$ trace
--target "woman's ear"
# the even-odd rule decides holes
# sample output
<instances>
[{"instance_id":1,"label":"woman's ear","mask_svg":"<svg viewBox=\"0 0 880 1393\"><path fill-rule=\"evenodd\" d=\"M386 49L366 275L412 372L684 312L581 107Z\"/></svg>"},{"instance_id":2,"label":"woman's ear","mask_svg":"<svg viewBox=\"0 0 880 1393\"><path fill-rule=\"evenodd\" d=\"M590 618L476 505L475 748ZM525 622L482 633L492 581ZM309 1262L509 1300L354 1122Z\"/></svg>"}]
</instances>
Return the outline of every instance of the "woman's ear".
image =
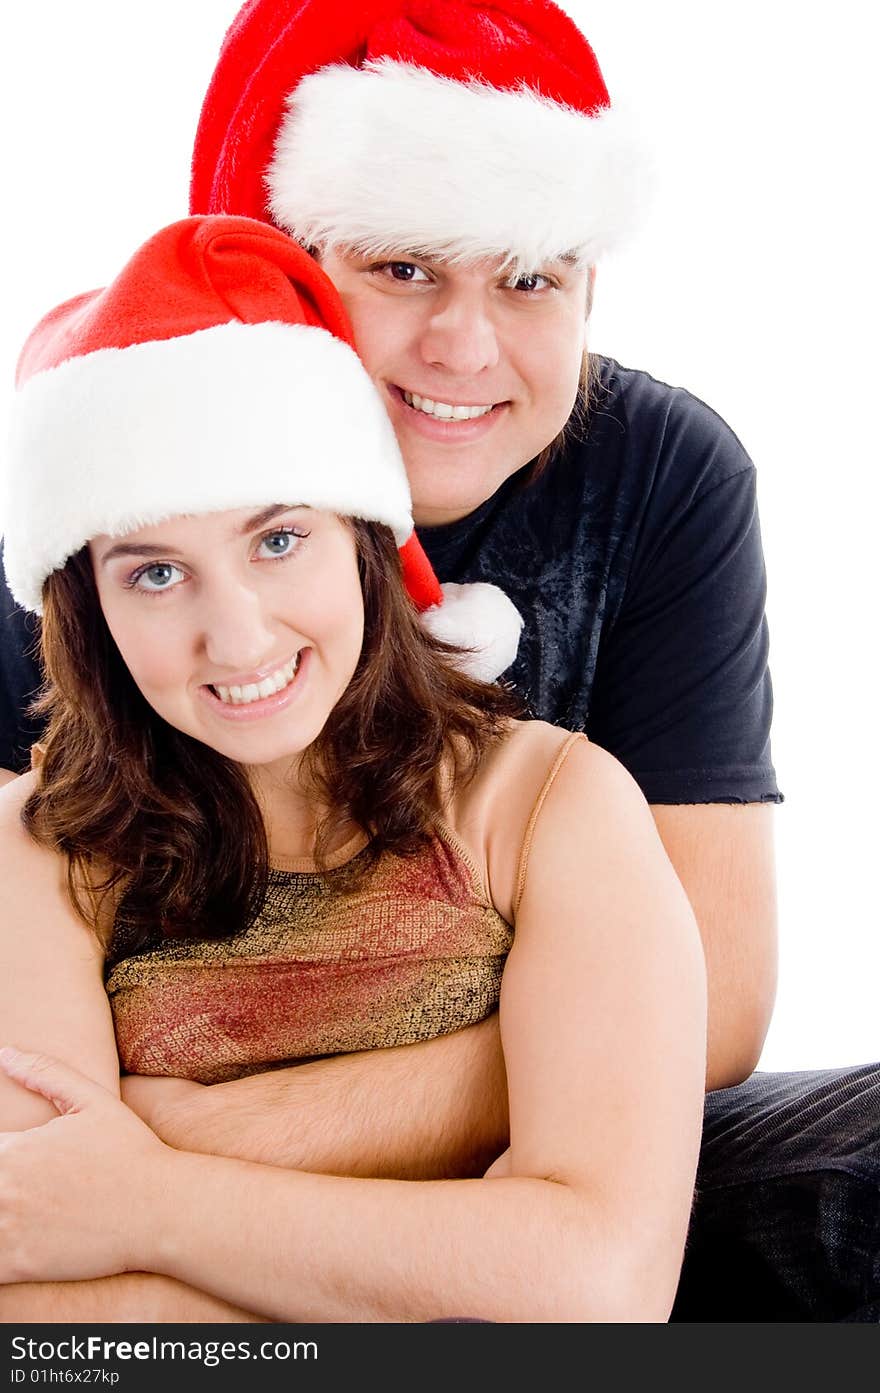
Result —
<instances>
[{"instance_id":1,"label":"woman's ear","mask_svg":"<svg viewBox=\"0 0 880 1393\"><path fill-rule=\"evenodd\" d=\"M596 270L596 265L591 265L588 269L587 296L586 297L586 319L588 320L590 316L592 308Z\"/></svg>"}]
</instances>

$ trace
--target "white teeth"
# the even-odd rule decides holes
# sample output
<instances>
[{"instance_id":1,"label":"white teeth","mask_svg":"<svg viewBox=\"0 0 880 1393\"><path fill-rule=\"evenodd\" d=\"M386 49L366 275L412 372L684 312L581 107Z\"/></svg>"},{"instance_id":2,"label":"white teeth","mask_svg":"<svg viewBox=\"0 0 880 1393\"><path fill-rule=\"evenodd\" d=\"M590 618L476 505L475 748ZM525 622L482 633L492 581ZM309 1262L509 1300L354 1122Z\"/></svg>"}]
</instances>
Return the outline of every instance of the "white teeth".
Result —
<instances>
[{"instance_id":1,"label":"white teeth","mask_svg":"<svg viewBox=\"0 0 880 1393\"><path fill-rule=\"evenodd\" d=\"M404 400L415 409L438 419L449 420L465 420L472 419L486 415L493 409L493 404L474 406L453 405L421 397L417 394L403 391Z\"/></svg>"},{"instance_id":2,"label":"white teeth","mask_svg":"<svg viewBox=\"0 0 880 1393\"><path fill-rule=\"evenodd\" d=\"M292 682L300 664L301 652L298 652L294 659L258 684L247 684L243 686L225 686L215 684L213 689L221 701L228 704L248 704L268 697L282 690Z\"/></svg>"}]
</instances>

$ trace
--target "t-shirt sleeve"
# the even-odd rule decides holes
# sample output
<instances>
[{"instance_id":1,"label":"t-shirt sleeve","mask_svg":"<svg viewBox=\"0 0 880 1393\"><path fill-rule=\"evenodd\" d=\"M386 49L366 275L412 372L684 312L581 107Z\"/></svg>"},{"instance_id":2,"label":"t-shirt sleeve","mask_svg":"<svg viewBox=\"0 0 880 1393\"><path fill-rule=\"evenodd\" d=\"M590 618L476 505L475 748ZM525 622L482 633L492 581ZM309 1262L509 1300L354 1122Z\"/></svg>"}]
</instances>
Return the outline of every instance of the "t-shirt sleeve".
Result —
<instances>
[{"instance_id":1,"label":"t-shirt sleeve","mask_svg":"<svg viewBox=\"0 0 880 1393\"><path fill-rule=\"evenodd\" d=\"M19 607L10 594L3 571L0 565L0 682L0 767L24 773L30 766L30 747L42 734L42 724L27 715L27 709L40 687L40 672L36 654L39 641L39 620ZM2 542L0 542L0 562L2 562Z\"/></svg>"},{"instance_id":2,"label":"t-shirt sleeve","mask_svg":"<svg viewBox=\"0 0 880 1393\"><path fill-rule=\"evenodd\" d=\"M781 802L770 752L772 697L765 612L766 579L757 506L755 469L734 435L715 417L720 433L713 446L713 469L703 471L695 483L670 468L658 482L657 493L645 515L621 609L600 642L589 726L590 737L619 758L637 780L650 804Z\"/></svg>"}]
</instances>

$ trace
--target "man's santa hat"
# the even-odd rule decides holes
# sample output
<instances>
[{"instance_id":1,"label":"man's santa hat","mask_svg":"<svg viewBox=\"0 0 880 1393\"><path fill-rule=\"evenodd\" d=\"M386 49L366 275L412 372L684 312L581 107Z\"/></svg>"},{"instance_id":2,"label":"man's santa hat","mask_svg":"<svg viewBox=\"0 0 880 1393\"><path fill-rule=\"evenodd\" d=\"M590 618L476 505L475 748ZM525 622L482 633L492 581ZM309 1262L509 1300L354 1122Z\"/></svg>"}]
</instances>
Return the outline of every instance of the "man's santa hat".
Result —
<instances>
[{"instance_id":1,"label":"man's santa hat","mask_svg":"<svg viewBox=\"0 0 880 1393\"><path fill-rule=\"evenodd\" d=\"M192 217L165 228L143 245L108 288L80 296L49 313L30 336L20 359L4 485L5 567L10 590L21 605L40 613L43 581L95 535L122 535L174 516L280 503L305 505L390 526L399 545L405 584L427 627L437 636L471 650L464 665L472 674L491 681L513 662L522 621L508 598L491 584L440 587L413 531L409 487L396 439L381 399L353 348L350 325L335 289L313 259L284 233L248 218Z\"/></svg>"},{"instance_id":2,"label":"man's santa hat","mask_svg":"<svg viewBox=\"0 0 880 1393\"><path fill-rule=\"evenodd\" d=\"M491 7L450 0L247 0L227 34L201 114L193 157L191 211L238 213L271 220L307 246L345 245L371 255L405 251L461 260L500 256L520 271L536 270L546 260L570 254L589 265L624 235L642 193L642 164L636 144L610 99L593 51L572 20L548 0L503 0Z\"/></svg>"}]
</instances>

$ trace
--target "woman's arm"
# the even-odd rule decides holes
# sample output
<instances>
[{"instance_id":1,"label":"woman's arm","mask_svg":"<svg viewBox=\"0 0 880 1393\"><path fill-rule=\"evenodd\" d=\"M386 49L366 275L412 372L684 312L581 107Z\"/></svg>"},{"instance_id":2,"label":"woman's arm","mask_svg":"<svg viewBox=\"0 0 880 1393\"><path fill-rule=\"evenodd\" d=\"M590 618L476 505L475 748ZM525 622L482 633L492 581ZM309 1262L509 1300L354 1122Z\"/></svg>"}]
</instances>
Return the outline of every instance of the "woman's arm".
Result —
<instances>
[{"instance_id":1,"label":"woman's arm","mask_svg":"<svg viewBox=\"0 0 880 1393\"><path fill-rule=\"evenodd\" d=\"M0 1324L34 1322L76 1324L107 1324L270 1323L266 1317L257 1316L172 1279L145 1273L133 1272L89 1281L70 1281L0 1286Z\"/></svg>"},{"instance_id":2,"label":"woman's arm","mask_svg":"<svg viewBox=\"0 0 880 1393\"><path fill-rule=\"evenodd\" d=\"M416 1321L464 1314L505 1321L666 1320L674 1297L687 1227L701 1128L705 1049L705 972L694 918L656 835L649 810L633 782L611 758L585 743L574 746L544 803L537 825L502 993L501 1024L509 1084L511 1128L509 1175L480 1180L408 1182L318 1176L170 1150L107 1093L50 1065L23 1064L21 1076L62 1103L69 1115L3 1149L3 1246L17 1276L75 1276L80 1270L64 1248L63 1231L86 1198L82 1183L73 1178L65 1195L56 1192L59 1175L79 1176L89 1154L92 1201L111 1210L102 1248L89 1259L112 1271L141 1266L201 1287L220 1297L286 1320ZM112 1164L87 1149L95 1122L114 1139ZM32 1218L40 1205L52 1222L39 1224Z\"/></svg>"},{"instance_id":3,"label":"woman's arm","mask_svg":"<svg viewBox=\"0 0 880 1393\"><path fill-rule=\"evenodd\" d=\"M47 1051L78 1066L118 1098L119 1070L112 1019L102 980L103 951L97 938L74 913L66 891L66 864L63 858L36 845L20 824L21 809L33 786L35 776L28 773L0 791L0 884L4 886L0 928L0 1018L6 1038L27 1049ZM0 1288L0 1321L157 1320L247 1320L248 1315L230 1310L213 1298L152 1275L134 1273L102 1282L52 1283ZM52 1103L0 1073L0 1127L7 1132L33 1128L58 1115ZM100 1210L91 1208L91 1226L102 1223Z\"/></svg>"},{"instance_id":4,"label":"woman's arm","mask_svg":"<svg viewBox=\"0 0 880 1393\"><path fill-rule=\"evenodd\" d=\"M103 951L97 936L78 918L69 900L66 883L67 868L65 858L36 844L21 825L21 811L34 786L35 774L25 774L0 790L0 883L4 888L0 928L0 1015L5 1033L24 1048L46 1050L76 1065L118 1096L119 1070L111 1012L102 981ZM4 1077L0 1079L0 1121L7 1131L33 1127L56 1115L52 1105Z\"/></svg>"}]
</instances>

